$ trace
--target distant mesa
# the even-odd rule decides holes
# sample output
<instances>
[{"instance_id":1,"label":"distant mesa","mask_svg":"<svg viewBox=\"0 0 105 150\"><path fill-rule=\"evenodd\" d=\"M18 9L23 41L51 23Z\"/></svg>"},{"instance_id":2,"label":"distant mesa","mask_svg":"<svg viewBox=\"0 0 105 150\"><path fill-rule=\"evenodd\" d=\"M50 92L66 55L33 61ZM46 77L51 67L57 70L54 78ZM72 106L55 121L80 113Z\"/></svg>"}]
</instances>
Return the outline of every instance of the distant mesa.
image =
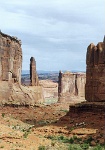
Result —
<instances>
[{"instance_id":1,"label":"distant mesa","mask_svg":"<svg viewBox=\"0 0 105 150\"><path fill-rule=\"evenodd\" d=\"M99 42L96 47L92 42L88 47L87 49L86 60L86 66L87 64L86 70L86 74L82 72L74 73L66 71L64 73L60 71L59 73L58 82L58 102L69 102L75 100L75 99L86 100L90 102L105 102L105 35L104 38L103 42Z\"/></svg>"},{"instance_id":2,"label":"distant mesa","mask_svg":"<svg viewBox=\"0 0 105 150\"><path fill-rule=\"evenodd\" d=\"M85 88L86 78L86 74L84 73L74 73L67 71L63 73L60 70L58 80L58 102L62 103L69 102L73 102L78 101L76 102L84 101L85 99Z\"/></svg>"}]
</instances>

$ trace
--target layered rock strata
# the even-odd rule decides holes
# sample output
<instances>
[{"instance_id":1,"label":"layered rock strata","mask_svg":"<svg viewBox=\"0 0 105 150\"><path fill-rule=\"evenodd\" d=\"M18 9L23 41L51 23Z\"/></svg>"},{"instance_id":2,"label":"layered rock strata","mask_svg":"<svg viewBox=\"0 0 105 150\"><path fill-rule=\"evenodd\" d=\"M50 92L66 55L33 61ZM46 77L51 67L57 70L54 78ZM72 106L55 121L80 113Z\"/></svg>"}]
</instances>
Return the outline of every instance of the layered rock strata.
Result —
<instances>
[{"instance_id":1,"label":"layered rock strata","mask_svg":"<svg viewBox=\"0 0 105 150\"><path fill-rule=\"evenodd\" d=\"M34 58L31 58L32 68L30 67L31 76L31 80L32 86L22 86L21 83L21 76L22 60L22 56L21 41L16 38L17 37L12 37L1 32L0 33L0 105L25 105L34 105L37 103L41 103L44 101L43 98L43 91L41 86L38 86L38 78L36 72L36 66Z\"/></svg>"},{"instance_id":2,"label":"layered rock strata","mask_svg":"<svg viewBox=\"0 0 105 150\"><path fill-rule=\"evenodd\" d=\"M38 86L39 85L38 76L36 70L36 62L33 56L32 58L31 56L30 61L30 82L32 83L29 83L33 86Z\"/></svg>"},{"instance_id":3,"label":"layered rock strata","mask_svg":"<svg viewBox=\"0 0 105 150\"><path fill-rule=\"evenodd\" d=\"M103 42L99 42L96 47L93 43L89 45L87 49L86 64L87 65L86 72L86 79L85 96L86 100L90 102L98 102L102 101L102 102L104 101L105 103L105 37Z\"/></svg>"},{"instance_id":4,"label":"layered rock strata","mask_svg":"<svg viewBox=\"0 0 105 150\"><path fill-rule=\"evenodd\" d=\"M43 95L43 90L41 86L24 86L20 85L17 83L12 83L10 86L9 82L5 81L0 81L0 105L20 106L34 106L35 104L42 103L44 102Z\"/></svg>"},{"instance_id":5,"label":"layered rock strata","mask_svg":"<svg viewBox=\"0 0 105 150\"><path fill-rule=\"evenodd\" d=\"M77 113L82 112L86 112L90 111L95 112L103 112L101 111L105 112L105 102L84 102L74 105L70 106L69 109L70 111L69 112Z\"/></svg>"},{"instance_id":6,"label":"layered rock strata","mask_svg":"<svg viewBox=\"0 0 105 150\"><path fill-rule=\"evenodd\" d=\"M58 89L58 102L69 102L76 99L78 100L76 101L81 100L85 100L85 87L86 77L85 73L76 73L64 72L66 73L59 72Z\"/></svg>"},{"instance_id":7,"label":"layered rock strata","mask_svg":"<svg viewBox=\"0 0 105 150\"><path fill-rule=\"evenodd\" d=\"M40 80L39 83L43 88L43 95L45 100L50 99L54 100L55 98L57 101L58 97L58 83L54 82L50 80Z\"/></svg>"},{"instance_id":8,"label":"layered rock strata","mask_svg":"<svg viewBox=\"0 0 105 150\"><path fill-rule=\"evenodd\" d=\"M95 112L97 114L99 112L105 112L105 36L103 42L99 42L96 47L92 42L87 48L86 63L87 67L86 68L86 77L85 94L85 98L87 101L80 104L74 105L75 106L70 106L69 113L67 114L71 115L73 111L73 113L78 113L78 114L82 112L83 113L88 112L86 111Z\"/></svg>"},{"instance_id":9,"label":"layered rock strata","mask_svg":"<svg viewBox=\"0 0 105 150\"><path fill-rule=\"evenodd\" d=\"M17 82L20 84L21 82L21 76L22 60L22 56L21 41L16 38L17 37L12 37L8 35L4 34L1 31L0 34L0 81L8 81L12 83Z\"/></svg>"}]
</instances>

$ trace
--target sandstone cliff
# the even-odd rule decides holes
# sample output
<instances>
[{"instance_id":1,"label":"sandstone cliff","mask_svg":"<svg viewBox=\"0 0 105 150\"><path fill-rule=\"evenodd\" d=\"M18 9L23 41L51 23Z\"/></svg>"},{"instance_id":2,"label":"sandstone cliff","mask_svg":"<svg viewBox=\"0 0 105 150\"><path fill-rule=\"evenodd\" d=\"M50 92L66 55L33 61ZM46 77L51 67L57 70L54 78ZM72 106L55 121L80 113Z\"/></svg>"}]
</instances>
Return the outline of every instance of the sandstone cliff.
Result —
<instances>
[{"instance_id":1,"label":"sandstone cliff","mask_svg":"<svg viewBox=\"0 0 105 150\"><path fill-rule=\"evenodd\" d=\"M92 101L105 101L105 37L103 42L99 42L96 47L93 43L89 45L87 49L86 64L87 65L86 72L86 86L85 91L86 95L85 93L86 100L91 102Z\"/></svg>"},{"instance_id":2,"label":"sandstone cliff","mask_svg":"<svg viewBox=\"0 0 105 150\"><path fill-rule=\"evenodd\" d=\"M19 105L33 105L36 103L41 103L44 101L43 98L42 87L40 86L38 86L38 78L36 72L36 64L33 57L32 56L30 67L31 81L31 85L33 86L22 86L21 83L21 78L22 60L22 54L21 41L16 38L17 37L12 37L1 32L0 33L0 104L2 105L6 104L10 105L14 104Z\"/></svg>"},{"instance_id":3,"label":"sandstone cliff","mask_svg":"<svg viewBox=\"0 0 105 150\"><path fill-rule=\"evenodd\" d=\"M13 83L14 82L22 83L21 82L21 76L22 60L22 56L21 41L16 38L17 37L12 37L8 35L4 34L1 31L0 33L0 80L3 81L9 81Z\"/></svg>"},{"instance_id":4,"label":"sandstone cliff","mask_svg":"<svg viewBox=\"0 0 105 150\"><path fill-rule=\"evenodd\" d=\"M85 73L72 73L68 72L62 73L60 71L59 75L58 88L58 101L61 102L68 102L72 101L76 99L77 101L80 100L85 100L85 87L86 77Z\"/></svg>"},{"instance_id":5,"label":"sandstone cliff","mask_svg":"<svg viewBox=\"0 0 105 150\"><path fill-rule=\"evenodd\" d=\"M16 83L13 84L13 82L10 86L9 82L5 81L0 81L0 105L10 105L25 106L29 105L33 106L37 103L42 103L43 101L42 87L40 86L23 86Z\"/></svg>"},{"instance_id":6,"label":"sandstone cliff","mask_svg":"<svg viewBox=\"0 0 105 150\"><path fill-rule=\"evenodd\" d=\"M40 80L39 83L43 88L43 93L44 99L58 99L58 83L56 83L50 80Z\"/></svg>"}]
</instances>

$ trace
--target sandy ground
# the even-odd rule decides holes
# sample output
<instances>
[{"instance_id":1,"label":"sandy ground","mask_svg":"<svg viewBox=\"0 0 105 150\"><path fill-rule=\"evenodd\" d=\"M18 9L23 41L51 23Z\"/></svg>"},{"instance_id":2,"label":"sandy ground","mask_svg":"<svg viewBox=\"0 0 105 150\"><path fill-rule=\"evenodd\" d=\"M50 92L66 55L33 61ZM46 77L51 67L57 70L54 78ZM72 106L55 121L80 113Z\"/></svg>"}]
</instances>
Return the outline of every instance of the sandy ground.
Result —
<instances>
[{"instance_id":1,"label":"sandy ground","mask_svg":"<svg viewBox=\"0 0 105 150\"><path fill-rule=\"evenodd\" d=\"M45 146L51 146L52 144L52 140L47 137L57 136L61 136L61 135L69 138L74 136L75 135L80 138L85 139L91 135L93 137L94 143L102 143L103 145L104 139L104 135L105 129L104 131L105 123L105 113L103 112L94 112L96 113L91 112L87 112L76 114L78 113L68 114L69 106L69 104L53 104L51 105L37 105L37 106L33 108L19 107L21 108L11 107L0 107L0 149L9 150L38 150L38 147L42 145ZM55 150L57 149L56 147Z\"/></svg>"}]
</instances>

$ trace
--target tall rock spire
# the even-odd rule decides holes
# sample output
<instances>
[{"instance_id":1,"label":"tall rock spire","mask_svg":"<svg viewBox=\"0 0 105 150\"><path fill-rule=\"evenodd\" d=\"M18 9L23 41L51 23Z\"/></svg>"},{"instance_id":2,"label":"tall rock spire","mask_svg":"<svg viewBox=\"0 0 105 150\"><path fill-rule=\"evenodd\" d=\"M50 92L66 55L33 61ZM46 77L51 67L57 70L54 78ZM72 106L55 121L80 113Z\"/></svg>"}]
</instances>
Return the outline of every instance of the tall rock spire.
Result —
<instances>
[{"instance_id":1,"label":"tall rock spire","mask_svg":"<svg viewBox=\"0 0 105 150\"><path fill-rule=\"evenodd\" d=\"M32 58L31 56L30 61L30 77L31 85L34 86L38 86L39 82L38 84L38 78L36 70L36 62L33 56Z\"/></svg>"}]
</instances>

